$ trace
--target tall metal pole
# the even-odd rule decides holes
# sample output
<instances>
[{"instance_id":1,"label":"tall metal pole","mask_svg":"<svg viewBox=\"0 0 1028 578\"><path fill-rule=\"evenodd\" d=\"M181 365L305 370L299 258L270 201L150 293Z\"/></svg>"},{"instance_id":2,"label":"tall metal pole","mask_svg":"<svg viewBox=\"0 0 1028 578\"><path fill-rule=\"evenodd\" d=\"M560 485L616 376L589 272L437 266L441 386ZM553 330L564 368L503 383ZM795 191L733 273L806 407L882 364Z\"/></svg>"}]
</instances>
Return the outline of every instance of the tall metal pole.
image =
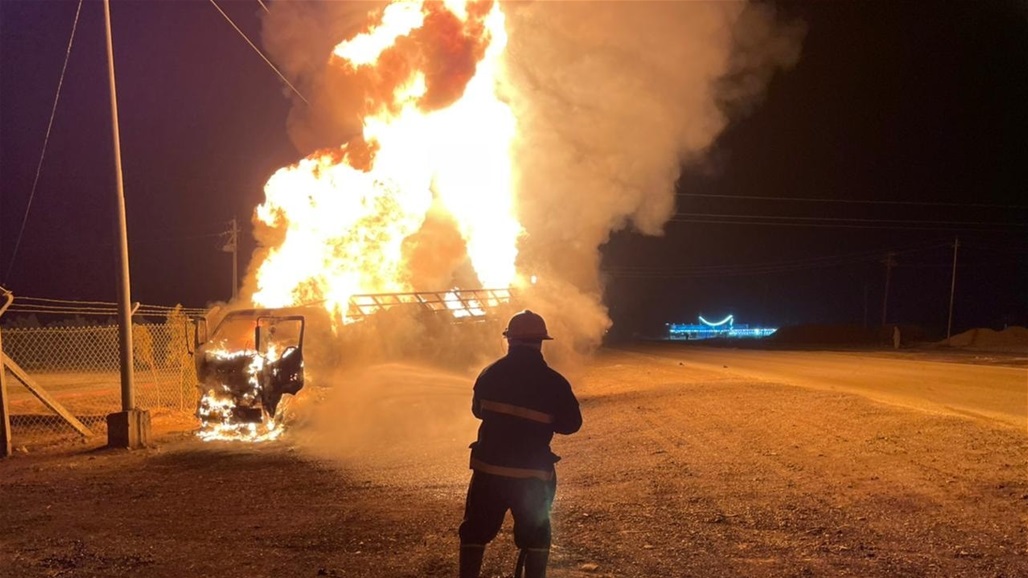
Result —
<instances>
[{"instance_id":1,"label":"tall metal pole","mask_svg":"<svg viewBox=\"0 0 1028 578\"><path fill-rule=\"evenodd\" d=\"M887 308L891 276L891 270L896 264L894 259L895 253L889 252L883 262L886 266L885 292L884 293L881 324L884 328L886 324L887 316Z\"/></svg>"},{"instance_id":2,"label":"tall metal pole","mask_svg":"<svg viewBox=\"0 0 1028 578\"><path fill-rule=\"evenodd\" d=\"M949 304L949 310L947 328L947 343L948 345L951 335L954 297L955 293L955 286L957 267L957 259L959 244L959 239L958 236L955 240L953 247L953 259L951 283L951 290Z\"/></svg>"},{"instance_id":3,"label":"tall metal pole","mask_svg":"<svg viewBox=\"0 0 1028 578\"><path fill-rule=\"evenodd\" d=\"M122 411L134 410L133 347L131 320L131 308L128 242L120 140L112 35L109 0L104 0L104 9L109 78L117 196L117 212L120 270L118 297L119 341Z\"/></svg>"}]
</instances>

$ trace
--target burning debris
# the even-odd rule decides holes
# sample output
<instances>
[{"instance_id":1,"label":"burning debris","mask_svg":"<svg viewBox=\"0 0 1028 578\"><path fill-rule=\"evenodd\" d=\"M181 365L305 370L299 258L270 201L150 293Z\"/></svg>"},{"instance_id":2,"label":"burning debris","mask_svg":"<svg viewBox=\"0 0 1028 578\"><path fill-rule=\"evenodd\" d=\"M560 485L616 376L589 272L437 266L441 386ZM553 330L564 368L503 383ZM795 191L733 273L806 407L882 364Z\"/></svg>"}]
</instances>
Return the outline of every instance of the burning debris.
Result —
<instances>
[{"instance_id":1,"label":"burning debris","mask_svg":"<svg viewBox=\"0 0 1028 578\"><path fill-rule=\"evenodd\" d=\"M201 396L197 412L201 425L198 435L206 441L218 440L266 441L276 439L282 431L280 410L284 394L296 395L304 385L303 350L304 316L278 314L265 310L244 310L230 313L220 322L209 340L203 339L206 327L200 323L197 331L196 364Z\"/></svg>"},{"instance_id":2,"label":"burning debris","mask_svg":"<svg viewBox=\"0 0 1028 578\"><path fill-rule=\"evenodd\" d=\"M427 312L436 313L448 312L456 320L484 317L489 311L510 303L512 299L511 289L489 289L467 290L454 289L446 292L420 292L385 294L355 295L351 297L347 314L347 320L359 320L396 306L407 307L417 307Z\"/></svg>"}]
</instances>

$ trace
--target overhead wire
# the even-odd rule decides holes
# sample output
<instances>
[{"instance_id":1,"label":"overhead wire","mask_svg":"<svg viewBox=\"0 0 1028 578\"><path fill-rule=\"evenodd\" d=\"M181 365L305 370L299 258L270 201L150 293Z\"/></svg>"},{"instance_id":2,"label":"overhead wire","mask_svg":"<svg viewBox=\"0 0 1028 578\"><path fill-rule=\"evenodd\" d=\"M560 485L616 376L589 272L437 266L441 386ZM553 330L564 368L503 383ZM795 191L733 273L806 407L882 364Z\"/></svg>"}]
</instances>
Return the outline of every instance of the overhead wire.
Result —
<instances>
[{"instance_id":1,"label":"overhead wire","mask_svg":"<svg viewBox=\"0 0 1028 578\"><path fill-rule=\"evenodd\" d=\"M870 251L764 263L695 266L675 269L641 266L603 267L602 272L620 278L675 278L684 279L749 276L771 274L839 267L867 262L879 261L884 253L890 253L892 257L943 248L952 248L952 242L937 241L884 251ZM994 267L1019 263L1016 259L960 264L960 269ZM952 263L948 261L943 263L896 263L894 267L907 268L937 268L952 267ZM988 247L972 242L961 241L961 249L974 250Z\"/></svg>"},{"instance_id":2,"label":"overhead wire","mask_svg":"<svg viewBox=\"0 0 1028 578\"><path fill-rule=\"evenodd\" d=\"M1 283L6 283L9 278L17 257L29 214L37 189L59 101L76 32L83 0L79 0L76 11L70 36L49 119L39 160L25 211L7 270Z\"/></svg>"},{"instance_id":3,"label":"overhead wire","mask_svg":"<svg viewBox=\"0 0 1028 578\"><path fill-rule=\"evenodd\" d=\"M997 245L975 241L969 241L961 240L961 249L979 250L996 253L1011 255L1022 255L1028 253L1028 246L1020 246L1009 244L1001 245Z\"/></svg>"},{"instance_id":4,"label":"overhead wire","mask_svg":"<svg viewBox=\"0 0 1028 578\"><path fill-rule=\"evenodd\" d=\"M747 220L743 219L732 220L724 218L706 219L676 216L671 218L668 222L679 223L712 224L784 227L867 229L894 230L927 231L931 230L940 231L958 231L962 230L973 231L996 231L998 227L1012 226L1017 227L1028 227L1028 224L1024 224L970 223L964 223L958 226L934 225L921 226L914 222L907 224L880 224L853 222L786 222L764 221L751 217Z\"/></svg>"},{"instance_id":5,"label":"overhead wire","mask_svg":"<svg viewBox=\"0 0 1028 578\"><path fill-rule=\"evenodd\" d=\"M783 197L748 195L701 193L684 193L678 192L676 196L689 197L717 198L771 201L831 203L877 205L896 205L919 206L994 208L1003 209L1019 209L1028 210L1028 206L1024 205L993 204L977 203L938 202L922 201L886 200L838 199L803 197Z\"/></svg>"},{"instance_id":6,"label":"overhead wire","mask_svg":"<svg viewBox=\"0 0 1028 578\"><path fill-rule=\"evenodd\" d=\"M133 244L144 243L152 243L172 241L184 241L204 239L219 237L226 235L225 231L216 233L207 233L192 235L159 237L149 238L133 239Z\"/></svg>"},{"instance_id":7,"label":"overhead wire","mask_svg":"<svg viewBox=\"0 0 1028 578\"><path fill-rule=\"evenodd\" d=\"M640 278L688 278L731 277L778 273L829 268L873 261L881 255L871 257L800 263L770 264L763 265L759 264L728 266L719 269L713 268L691 268L671 270L654 269L646 270L633 270L614 268L607 268L603 271L617 277Z\"/></svg>"},{"instance_id":8,"label":"overhead wire","mask_svg":"<svg viewBox=\"0 0 1028 578\"><path fill-rule=\"evenodd\" d=\"M767 263L759 263L699 266L676 269L670 269L659 267L605 267L602 271L617 277L630 278L694 278L744 276L829 268L879 260L883 256L883 251L866 251L854 253L842 254ZM927 244L921 244L890 251L894 256L944 247L949 243L934 242Z\"/></svg>"},{"instance_id":9,"label":"overhead wire","mask_svg":"<svg viewBox=\"0 0 1028 578\"><path fill-rule=\"evenodd\" d=\"M838 223L842 222L855 223L871 223L917 225L946 225L969 226L999 226L1028 227L1028 223L968 221L945 221L901 219L874 219L851 217L816 217L794 216L722 214L718 213L678 213L674 217L701 217L724 218L755 219L765 219L775 221L793 220L803 222L827 222Z\"/></svg>"},{"instance_id":10,"label":"overhead wire","mask_svg":"<svg viewBox=\"0 0 1028 578\"><path fill-rule=\"evenodd\" d=\"M305 104L310 105L308 100L281 72L245 34L235 23L222 9L215 0L209 0L210 2L233 28L268 65L279 77Z\"/></svg>"},{"instance_id":11,"label":"overhead wire","mask_svg":"<svg viewBox=\"0 0 1028 578\"><path fill-rule=\"evenodd\" d=\"M828 261L834 261L842 259L853 259L864 260L879 257L882 253L879 251L867 251L865 252L842 255L835 255L775 262L771 263L734 264L728 265L706 265L691 267L687 269L691 271L707 271L714 272L742 268L775 266L798 265L815 264ZM658 268L642 266L629 266L627 267L619 267L618 270L627 271L636 271L663 270L663 268Z\"/></svg>"}]
</instances>

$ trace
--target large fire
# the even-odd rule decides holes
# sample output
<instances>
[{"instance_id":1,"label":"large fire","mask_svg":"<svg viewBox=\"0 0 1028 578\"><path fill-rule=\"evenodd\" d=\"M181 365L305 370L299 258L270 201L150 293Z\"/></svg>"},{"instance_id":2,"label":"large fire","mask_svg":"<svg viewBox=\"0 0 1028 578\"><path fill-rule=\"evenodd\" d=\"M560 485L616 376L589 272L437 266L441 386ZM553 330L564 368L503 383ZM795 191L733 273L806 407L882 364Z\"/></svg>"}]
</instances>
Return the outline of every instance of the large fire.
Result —
<instances>
[{"instance_id":1,"label":"large fire","mask_svg":"<svg viewBox=\"0 0 1028 578\"><path fill-rule=\"evenodd\" d=\"M508 287L516 280L515 261L521 227L513 213L511 150L516 121L508 106L497 97L496 88L507 38L499 3L491 1L398 1L386 7L368 30L335 46L330 62L366 91L362 134L335 149L322 150L274 174L265 186L266 201L256 209L256 218L281 234L281 243L271 248L257 270L254 303L267 308L319 302L345 322L349 298L356 294L393 293L422 290L410 268L403 242L420 230L430 209L442 208L453 218L480 286Z\"/></svg>"},{"instance_id":2,"label":"large fire","mask_svg":"<svg viewBox=\"0 0 1028 578\"><path fill-rule=\"evenodd\" d=\"M517 241L523 229L514 216L511 150L516 128L513 113L495 94L507 38L499 2L400 0L384 8L367 30L337 45L328 57L330 66L365 94L361 134L333 149L323 149L275 173L265 185L265 202L256 208L256 220L273 231L274 243L257 267L253 305L271 309L322 302L334 318L345 323L355 303L361 316L390 306L376 295L404 293L423 305L444 307L456 317L484 315L484 307L498 305L497 291L471 292L460 290L510 287L516 278ZM276 360L249 350L206 351L208 365L217 369L206 385L198 410L202 439L262 441L275 439L283 432L274 408L260 402L268 385L261 378ZM477 277L477 287L425 287L411 266L410 239L416 239L430 213L446 215L463 242L466 256Z\"/></svg>"}]
</instances>

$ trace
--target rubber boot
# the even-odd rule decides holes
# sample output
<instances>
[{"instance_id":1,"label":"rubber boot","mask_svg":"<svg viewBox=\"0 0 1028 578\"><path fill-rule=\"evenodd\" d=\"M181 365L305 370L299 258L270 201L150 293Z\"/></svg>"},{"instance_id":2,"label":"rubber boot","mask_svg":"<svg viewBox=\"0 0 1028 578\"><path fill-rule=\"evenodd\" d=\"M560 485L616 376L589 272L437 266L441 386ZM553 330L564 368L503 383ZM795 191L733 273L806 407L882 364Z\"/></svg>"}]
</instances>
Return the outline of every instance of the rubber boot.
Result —
<instances>
[{"instance_id":1,"label":"rubber boot","mask_svg":"<svg viewBox=\"0 0 1028 578\"><path fill-rule=\"evenodd\" d=\"M524 578L545 578L548 561L549 549L527 549L522 551L524 555Z\"/></svg>"},{"instance_id":2,"label":"rubber boot","mask_svg":"<svg viewBox=\"0 0 1028 578\"><path fill-rule=\"evenodd\" d=\"M519 554L517 558L513 578L524 578L524 568L527 551L523 550L519 550Z\"/></svg>"},{"instance_id":3,"label":"rubber boot","mask_svg":"<svg viewBox=\"0 0 1028 578\"><path fill-rule=\"evenodd\" d=\"M461 545L460 549L459 566L459 578L479 578L484 556L485 545Z\"/></svg>"}]
</instances>

